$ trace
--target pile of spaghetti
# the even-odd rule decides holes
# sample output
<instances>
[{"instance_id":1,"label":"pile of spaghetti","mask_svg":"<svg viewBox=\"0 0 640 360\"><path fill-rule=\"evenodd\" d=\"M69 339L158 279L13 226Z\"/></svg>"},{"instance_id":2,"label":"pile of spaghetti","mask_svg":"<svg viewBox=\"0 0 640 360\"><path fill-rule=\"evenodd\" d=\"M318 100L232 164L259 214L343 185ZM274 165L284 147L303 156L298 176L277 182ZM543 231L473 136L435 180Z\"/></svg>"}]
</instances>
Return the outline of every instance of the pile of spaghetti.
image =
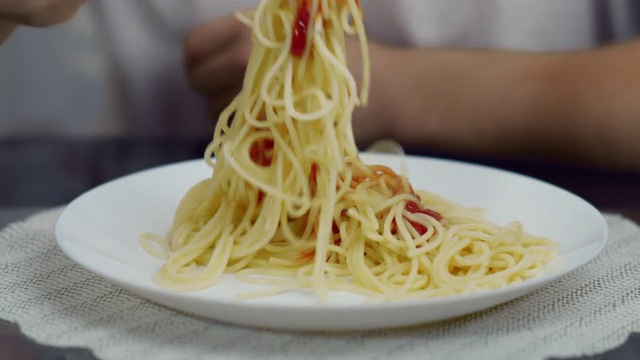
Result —
<instances>
[{"instance_id":1,"label":"pile of spaghetti","mask_svg":"<svg viewBox=\"0 0 640 360\"><path fill-rule=\"evenodd\" d=\"M517 221L502 228L492 224L479 214L425 192L415 192L406 178L383 166L365 165L359 158L351 126L354 107L366 105L369 80L369 58L361 8L357 0L262 0L255 11L239 14L239 19L253 28L253 47L241 92L221 115L204 159L214 168L212 177L196 185L185 195L176 212L174 222L166 240L145 236L141 242L148 249L152 248L150 240L164 242L167 248L166 261L155 278L159 285L182 291L203 289L215 284L223 273L237 273L239 280L272 285L263 295L299 288L313 288L321 299L326 299L329 290L344 290L387 299L440 296L501 287L537 276L558 251L551 241L525 233ZM345 47L348 35L358 37L362 52L363 66L362 92L358 93L356 81L348 69Z\"/></svg>"}]
</instances>

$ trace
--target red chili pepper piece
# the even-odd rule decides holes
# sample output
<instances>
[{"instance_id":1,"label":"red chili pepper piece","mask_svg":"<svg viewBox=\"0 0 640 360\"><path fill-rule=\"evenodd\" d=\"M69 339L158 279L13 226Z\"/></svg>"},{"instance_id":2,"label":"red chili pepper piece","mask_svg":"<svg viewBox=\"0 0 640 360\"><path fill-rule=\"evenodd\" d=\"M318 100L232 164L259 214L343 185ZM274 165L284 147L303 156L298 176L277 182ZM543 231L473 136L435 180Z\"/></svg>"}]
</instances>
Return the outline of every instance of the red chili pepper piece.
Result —
<instances>
[{"instance_id":1,"label":"red chili pepper piece","mask_svg":"<svg viewBox=\"0 0 640 360\"><path fill-rule=\"evenodd\" d=\"M419 223L409 220L408 220L409 222L414 228L418 233L421 236L427 233L428 231L427 227Z\"/></svg>"},{"instance_id":2,"label":"red chili pepper piece","mask_svg":"<svg viewBox=\"0 0 640 360\"><path fill-rule=\"evenodd\" d=\"M309 5L307 0L301 2L295 21L294 26L291 48L290 50L293 55L298 57L302 57L305 51L307 44L307 37L308 29L310 25L310 14Z\"/></svg>"},{"instance_id":3,"label":"red chili pepper piece","mask_svg":"<svg viewBox=\"0 0 640 360\"><path fill-rule=\"evenodd\" d=\"M274 140L269 138L262 138L255 141L251 146L249 151L251 159L258 165L266 167L270 166L273 158Z\"/></svg>"},{"instance_id":4,"label":"red chili pepper piece","mask_svg":"<svg viewBox=\"0 0 640 360\"><path fill-rule=\"evenodd\" d=\"M415 202L410 201L405 205L405 210L413 214L424 214L433 218L438 221L442 220L442 216L438 213L432 210L426 209L421 208L419 204ZM428 232L428 228L421 224L407 219L417 232L421 236Z\"/></svg>"},{"instance_id":5,"label":"red chili pepper piece","mask_svg":"<svg viewBox=\"0 0 640 360\"><path fill-rule=\"evenodd\" d=\"M332 230L333 234L339 234L340 232L339 227L335 221L334 221L332 225Z\"/></svg>"},{"instance_id":6,"label":"red chili pepper piece","mask_svg":"<svg viewBox=\"0 0 640 360\"><path fill-rule=\"evenodd\" d=\"M314 161L311 166L309 177L309 182L311 195L314 197L317 191L317 182L318 164Z\"/></svg>"},{"instance_id":7,"label":"red chili pepper piece","mask_svg":"<svg viewBox=\"0 0 640 360\"><path fill-rule=\"evenodd\" d=\"M405 205L405 210L413 214L421 213L431 217L438 221L440 221L443 219L442 215L432 210L426 209L422 209L417 203L413 202L407 202L406 207Z\"/></svg>"},{"instance_id":8,"label":"red chili pepper piece","mask_svg":"<svg viewBox=\"0 0 640 360\"><path fill-rule=\"evenodd\" d=\"M316 252L315 248L310 249L301 251L299 258L298 257L299 260L307 262L312 260L315 256L315 252Z\"/></svg>"}]
</instances>

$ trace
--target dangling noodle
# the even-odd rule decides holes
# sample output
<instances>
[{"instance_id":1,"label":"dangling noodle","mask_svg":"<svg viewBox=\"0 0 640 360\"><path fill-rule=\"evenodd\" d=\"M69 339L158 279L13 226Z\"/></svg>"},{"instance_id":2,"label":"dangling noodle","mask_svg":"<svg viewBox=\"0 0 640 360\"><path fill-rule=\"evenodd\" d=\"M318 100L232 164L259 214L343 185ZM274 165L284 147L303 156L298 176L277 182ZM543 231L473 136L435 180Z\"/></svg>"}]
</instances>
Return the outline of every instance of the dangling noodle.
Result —
<instances>
[{"instance_id":1,"label":"dangling noodle","mask_svg":"<svg viewBox=\"0 0 640 360\"><path fill-rule=\"evenodd\" d=\"M407 179L384 166L366 165L359 159L351 125L353 109L367 103L370 65L361 9L358 0L262 0L255 11L238 15L241 21L253 28L253 47L241 92L220 116L213 139L205 152L205 159L214 170L212 177L197 184L186 194L179 205L165 245L168 249L167 259L155 279L161 286L184 291L203 289L214 285L223 273L235 273L243 281L274 286L269 291L252 295L264 296L296 288L311 288L325 301L329 290L344 290L384 299L441 296L501 287L528 279L543 272L545 264L557 254L557 248L551 241L525 233L518 222L501 227L491 224L479 212L461 207L427 192L414 192ZM346 35L359 37L363 62L362 91L359 95L356 80L348 69L345 48ZM157 239L144 234L140 243L158 257Z\"/></svg>"}]
</instances>

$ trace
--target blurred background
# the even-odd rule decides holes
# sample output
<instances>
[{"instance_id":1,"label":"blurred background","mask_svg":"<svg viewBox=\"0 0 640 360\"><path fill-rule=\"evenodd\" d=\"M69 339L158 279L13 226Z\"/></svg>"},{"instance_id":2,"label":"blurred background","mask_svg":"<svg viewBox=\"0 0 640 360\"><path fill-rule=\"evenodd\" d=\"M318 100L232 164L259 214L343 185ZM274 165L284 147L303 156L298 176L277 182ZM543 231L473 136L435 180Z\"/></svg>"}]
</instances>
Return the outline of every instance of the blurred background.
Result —
<instances>
[{"instance_id":1,"label":"blurred background","mask_svg":"<svg viewBox=\"0 0 640 360\"><path fill-rule=\"evenodd\" d=\"M189 159L200 158L212 135L214 121L206 115L206 103L189 88L182 69L182 39L193 24L252 5L254 1L219 1L216 6L202 6L215 1L135 0L111 0L102 2L90 1L70 23L44 30L20 28L0 49L0 207L45 207L65 204L85 191L114 178L149 167ZM477 162L523 173L554 183L578 194L603 210L614 211L640 208L640 174L591 168L550 161L479 157L422 149L407 149L413 153ZM549 14L579 14L588 21L576 27L587 34L574 44L573 48L585 48L610 41L628 38L637 34L637 26L625 22L624 14L634 2L625 1L625 6L610 6L623 1L554 0L568 5L549 10ZM451 30L452 36L440 36L442 44L465 45L465 37ZM374 16L369 21L388 21ZM563 26L569 26L562 20L557 20Z\"/></svg>"}]
</instances>

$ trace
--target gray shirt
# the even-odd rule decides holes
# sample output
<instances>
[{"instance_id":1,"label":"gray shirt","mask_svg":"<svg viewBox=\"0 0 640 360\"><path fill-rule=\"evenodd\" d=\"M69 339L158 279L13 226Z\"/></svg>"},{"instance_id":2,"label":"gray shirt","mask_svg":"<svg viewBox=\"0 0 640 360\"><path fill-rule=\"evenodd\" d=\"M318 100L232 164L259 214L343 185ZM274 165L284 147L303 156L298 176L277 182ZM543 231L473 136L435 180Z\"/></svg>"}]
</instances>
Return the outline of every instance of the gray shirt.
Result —
<instances>
[{"instance_id":1,"label":"gray shirt","mask_svg":"<svg viewBox=\"0 0 640 360\"><path fill-rule=\"evenodd\" d=\"M188 86L182 66L182 39L191 27L203 21L254 5L257 0L186 0L178 2L174 0L104 0L91 2L71 23L46 30L21 28L0 51L0 136L57 135L88 137L117 135L170 136L200 136L211 133L212 121L206 117L205 104ZM499 48L533 51L560 51L591 48L600 44L632 38L638 33L640 3L635 0L363 0L368 33L372 39L400 46L430 46Z\"/></svg>"}]
</instances>

